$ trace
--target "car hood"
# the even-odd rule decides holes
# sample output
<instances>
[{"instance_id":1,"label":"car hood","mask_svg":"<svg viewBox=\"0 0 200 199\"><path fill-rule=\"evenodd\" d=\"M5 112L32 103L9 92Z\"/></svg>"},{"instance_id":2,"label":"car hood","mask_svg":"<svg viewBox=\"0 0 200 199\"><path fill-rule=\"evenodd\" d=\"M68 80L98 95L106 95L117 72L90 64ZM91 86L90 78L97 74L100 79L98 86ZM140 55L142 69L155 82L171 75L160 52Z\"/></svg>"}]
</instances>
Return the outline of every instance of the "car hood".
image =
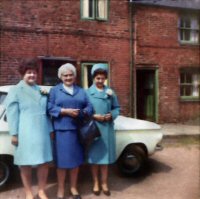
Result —
<instances>
[{"instance_id":1,"label":"car hood","mask_svg":"<svg viewBox=\"0 0 200 199\"><path fill-rule=\"evenodd\" d=\"M156 123L143 120L141 120L133 118L123 116L119 116L115 119L114 124L115 131L116 130L146 130L161 129L161 127L157 124Z\"/></svg>"}]
</instances>

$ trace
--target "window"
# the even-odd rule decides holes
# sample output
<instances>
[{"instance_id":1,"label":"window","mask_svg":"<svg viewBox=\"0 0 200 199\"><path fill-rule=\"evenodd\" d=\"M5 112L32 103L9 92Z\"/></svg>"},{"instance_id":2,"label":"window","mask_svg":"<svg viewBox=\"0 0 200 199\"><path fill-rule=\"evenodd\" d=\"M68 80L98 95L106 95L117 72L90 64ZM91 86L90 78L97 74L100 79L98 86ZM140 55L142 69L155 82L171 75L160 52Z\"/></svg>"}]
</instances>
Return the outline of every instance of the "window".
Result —
<instances>
[{"instance_id":1,"label":"window","mask_svg":"<svg viewBox=\"0 0 200 199\"><path fill-rule=\"evenodd\" d=\"M181 99L198 100L200 99L200 71L199 71L196 69L191 70L191 69L183 70L182 70L180 74L180 93Z\"/></svg>"},{"instance_id":2,"label":"window","mask_svg":"<svg viewBox=\"0 0 200 199\"><path fill-rule=\"evenodd\" d=\"M52 86L57 84L61 81L60 80L57 75L58 71L58 68L62 65L67 63L71 63L76 66L76 61L68 57L53 57L49 56L49 57L40 56L38 57L40 60L40 70L38 79L38 83L44 85L48 86Z\"/></svg>"},{"instance_id":3,"label":"window","mask_svg":"<svg viewBox=\"0 0 200 199\"><path fill-rule=\"evenodd\" d=\"M86 89L90 87L93 83L93 80L91 75L91 71L92 67L95 63L91 63L87 62L89 63L82 63L81 68L82 66L81 71L82 83L82 87ZM108 73L108 78L105 83L107 86L109 83L109 75ZM101 63L103 62L98 62Z\"/></svg>"},{"instance_id":4,"label":"window","mask_svg":"<svg viewBox=\"0 0 200 199\"><path fill-rule=\"evenodd\" d=\"M180 18L179 25L179 39L181 43L186 43L199 44L199 22L198 17L194 15L195 16L189 16L185 15Z\"/></svg>"},{"instance_id":5,"label":"window","mask_svg":"<svg viewBox=\"0 0 200 199\"><path fill-rule=\"evenodd\" d=\"M108 18L108 0L81 0L81 18L86 19L92 19L103 20L107 20Z\"/></svg>"}]
</instances>

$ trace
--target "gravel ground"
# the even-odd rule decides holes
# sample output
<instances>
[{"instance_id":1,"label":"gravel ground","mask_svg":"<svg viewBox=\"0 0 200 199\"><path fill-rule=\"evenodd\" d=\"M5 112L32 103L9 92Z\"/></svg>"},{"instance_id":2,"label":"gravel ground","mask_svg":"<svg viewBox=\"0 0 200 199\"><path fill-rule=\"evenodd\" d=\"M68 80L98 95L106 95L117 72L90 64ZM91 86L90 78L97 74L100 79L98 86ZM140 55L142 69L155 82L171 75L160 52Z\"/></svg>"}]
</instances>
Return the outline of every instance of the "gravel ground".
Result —
<instances>
[{"instance_id":1,"label":"gravel ground","mask_svg":"<svg viewBox=\"0 0 200 199\"><path fill-rule=\"evenodd\" d=\"M110 186L112 193L111 197L107 197L102 194L99 196L94 196L91 192L91 178L88 166L81 167L81 173L79 183L80 190L83 199L96 199L94 198L105 199L109 198L118 199L189 199L200 199L200 151L199 146L196 141L189 144L180 143L176 145L168 141L165 145L164 150L156 152L148 161L143 171L139 174L133 177L123 177L118 171L115 165L110 168ZM8 186L1 190L0 199L25 199L21 183L18 175L16 175L14 179L8 185ZM47 191L50 199L56 199L56 183L54 170L51 170ZM66 198L70 198L68 190L69 184L67 180L66 189ZM38 190L35 184L33 187L35 193ZM34 185L36 181L34 178Z\"/></svg>"}]
</instances>

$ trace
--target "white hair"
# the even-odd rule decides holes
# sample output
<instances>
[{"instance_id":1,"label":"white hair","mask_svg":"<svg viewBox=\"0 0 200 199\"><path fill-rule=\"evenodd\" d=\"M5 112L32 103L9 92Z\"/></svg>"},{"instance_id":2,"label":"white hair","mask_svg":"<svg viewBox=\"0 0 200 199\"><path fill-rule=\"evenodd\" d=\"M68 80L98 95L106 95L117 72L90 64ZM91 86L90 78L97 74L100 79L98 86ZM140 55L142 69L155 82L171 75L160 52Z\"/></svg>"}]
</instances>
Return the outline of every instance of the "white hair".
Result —
<instances>
[{"instance_id":1,"label":"white hair","mask_svg":"<svg viewBox=\"0 0 200 199\"><path fill-rule=\"evenodd\" d=\"M72 71L72 72L76 78L76 73L77 75L76 70L76 69L74 65L69 63L67 63L59 67L58 72L58 77L61 78L61 75L67 71L68 70Z\"/></svg>"}]
</instances>

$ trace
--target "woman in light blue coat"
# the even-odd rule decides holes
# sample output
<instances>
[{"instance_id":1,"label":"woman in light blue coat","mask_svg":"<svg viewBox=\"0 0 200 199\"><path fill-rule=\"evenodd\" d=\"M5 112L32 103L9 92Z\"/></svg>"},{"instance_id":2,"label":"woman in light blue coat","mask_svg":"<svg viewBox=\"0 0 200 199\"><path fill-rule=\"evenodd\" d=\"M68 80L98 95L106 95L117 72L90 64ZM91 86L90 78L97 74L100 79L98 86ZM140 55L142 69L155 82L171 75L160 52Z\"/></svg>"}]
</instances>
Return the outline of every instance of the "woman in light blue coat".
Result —
<instances>
[{"instance_id":1,"label":"woman in light blue coat","mask_svg":"<svg viewBox=\"0 0 200 199\"><path fill-rule=\"evenodd\" d=\"M115 138L114 125L113 121L119 114L119 104L116 95L113 90L106 86L104 84L107 77L107 71L108 73L107 65L103 64L95 64L92 68L91 73L94 81L93 85L89 88L87 92L89 99L92 104L94 109L94 113L93 118L95 119L101 133L101 137L93 142L93 143L89 150L88 155L88 161L92 166L92 174L94 183L93 188L93 192L96 196L100 194L100 188L99 184L98 175L99 169L101 174L101 186L102 190L105 195L109 196L110 194L107 181L108 175L108 165L114 163L116 159L115 150Z\"/></svg>"},{"instance_id":2,"label":"woman in light blue coat","mask_svg":"<svg viewBox=\"0 0 200 199\"><path fill-rule=\"evenodd\" d=\"M31 188L31 180L32 166L37 166L38 185L39 187L38 194L39 198L44 199L49 199L45 193L45 188L48 172L48 163L52 161L52 153L50 133L53 131L51 123L47 115L46 109L47 107L47 96L42 93L39 86L36 85L37 75L37 60L32 59L25 62L20 68L20 72L24 78L19 83L10 90L6 99L7 118L9 127L9 131L12 136L12 142L15 146L14 160L14 164L19 165L22 181L25 189L26 199L33 199L34 197Z\"/></svg>"}]
</instances>

